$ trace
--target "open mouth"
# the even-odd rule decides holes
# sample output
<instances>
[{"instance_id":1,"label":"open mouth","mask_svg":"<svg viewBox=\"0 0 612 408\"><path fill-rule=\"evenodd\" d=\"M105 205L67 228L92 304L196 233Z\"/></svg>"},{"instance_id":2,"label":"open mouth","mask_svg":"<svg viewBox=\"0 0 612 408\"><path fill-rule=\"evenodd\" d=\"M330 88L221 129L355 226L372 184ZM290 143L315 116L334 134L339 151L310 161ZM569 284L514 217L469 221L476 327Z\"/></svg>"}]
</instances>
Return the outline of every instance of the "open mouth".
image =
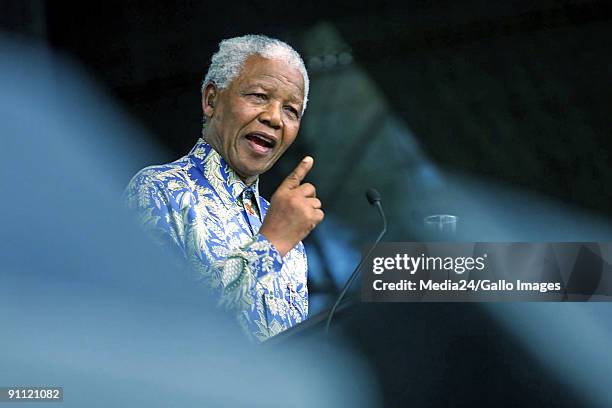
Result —
<instances>
[{"instance_id":1,"label":"open mouth","mask_svg":"<svg viewBox=\"0 0 612 408\"><path fill-rule=\"evenodd\" d=\"M249 141L255 145L267 150L272 148L276 145L276 141L270 137L264 134L256 132L246 134L245 138Z\"/></svg>"}]
</instances>

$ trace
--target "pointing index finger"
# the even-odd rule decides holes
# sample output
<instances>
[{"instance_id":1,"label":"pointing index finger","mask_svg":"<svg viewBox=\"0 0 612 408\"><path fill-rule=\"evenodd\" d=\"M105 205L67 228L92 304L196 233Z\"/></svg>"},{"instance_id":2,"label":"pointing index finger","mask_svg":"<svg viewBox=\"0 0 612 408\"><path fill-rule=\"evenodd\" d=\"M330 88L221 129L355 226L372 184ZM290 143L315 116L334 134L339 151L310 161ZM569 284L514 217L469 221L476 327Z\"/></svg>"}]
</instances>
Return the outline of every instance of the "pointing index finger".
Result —
<instances>
[{"instance_id":1,"label":"pointing index finger","mask_svg":"<svg viewBox=\"0 0 612 408\"><path fill-rule=\"evenodd\" d=\"M297 166L287 177L283 182L283 185L291 189L298 187L302 181L311 169L315 160L310 156L305 156L302 160Z\"/></svg>"}]
</instances>

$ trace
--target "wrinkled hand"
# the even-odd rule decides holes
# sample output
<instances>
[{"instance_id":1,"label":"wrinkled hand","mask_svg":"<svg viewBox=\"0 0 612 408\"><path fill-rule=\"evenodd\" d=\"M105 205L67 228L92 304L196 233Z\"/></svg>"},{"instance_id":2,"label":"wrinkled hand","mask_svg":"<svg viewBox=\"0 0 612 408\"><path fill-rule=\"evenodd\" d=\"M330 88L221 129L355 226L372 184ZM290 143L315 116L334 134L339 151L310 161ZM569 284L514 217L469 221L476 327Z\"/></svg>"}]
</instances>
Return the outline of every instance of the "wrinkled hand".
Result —
<instances>
[{"instance_id":1,"label":"wrinkled hand","mask_svg":"<svg viewBox=\"0 0 612 408\"><path fill-rule=\"evenodd\" d=\"M314 161L311 156L306 156L281 184L272 196L269 209L259 232L275 246L282 257L288 252L312 231L324 218L320 200L316 198L316 191L314 186L309 183L300 184L313 165Z\"/></svg>"}]
</instances>

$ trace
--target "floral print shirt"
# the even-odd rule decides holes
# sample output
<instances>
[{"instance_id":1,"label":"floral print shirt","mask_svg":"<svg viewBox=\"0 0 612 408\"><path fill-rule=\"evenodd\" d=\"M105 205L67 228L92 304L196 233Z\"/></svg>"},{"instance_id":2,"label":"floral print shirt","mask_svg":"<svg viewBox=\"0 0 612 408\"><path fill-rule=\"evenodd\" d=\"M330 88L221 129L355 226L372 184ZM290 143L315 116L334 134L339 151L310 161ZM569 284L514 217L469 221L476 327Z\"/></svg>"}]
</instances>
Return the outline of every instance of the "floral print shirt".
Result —
<instances>
[{"instance_id":1,"label":"floral print shirt","mask_svg":"<svg viewBox=\"0 0 612 408\"><path fill-rule=\"evenodd\" d=\"M215 293L221 305L235 310L241 325L252 338L263 341L304 320L308 314L307 261L304 247L301 242L283 257L269 241L258 232L270 204L258 194L258 181L248 187L212 147L200 138L189 154L170 164L147 167L136 174L126 189L125 198L129 207L136 210L142 223L148 228L177 247L197 274Z\"/></svg>"}]
</instances>

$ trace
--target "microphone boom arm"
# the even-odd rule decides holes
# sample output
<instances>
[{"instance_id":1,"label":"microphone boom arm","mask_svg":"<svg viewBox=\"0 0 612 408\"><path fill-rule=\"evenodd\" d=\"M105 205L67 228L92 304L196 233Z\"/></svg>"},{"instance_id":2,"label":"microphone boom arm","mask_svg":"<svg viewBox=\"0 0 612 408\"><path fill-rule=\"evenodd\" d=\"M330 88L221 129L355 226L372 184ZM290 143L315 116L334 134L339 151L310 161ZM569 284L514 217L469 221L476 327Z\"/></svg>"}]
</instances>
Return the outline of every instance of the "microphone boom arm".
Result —
<instances>
[{"instance_id":1,"label":"microphone boom arm","mask_svg":"<svg viewBox=\"0 0 612 408\"><path fill-rule=\"evenodd\" d=\"M376 197L371 200L371 192L376 190L370 189L367 194L369 200L371 204L375 205L383 221L383 228L375 241L356 268L345 284L330 312L326 321L325 330L326 336L328 336L330 326L336 310L348 291L354 281L358 275L361 268L364 263L376 246L380 241L387 231L387 222L380 200L380 196L376 191Z\"/></svg>"}]
</instances>

